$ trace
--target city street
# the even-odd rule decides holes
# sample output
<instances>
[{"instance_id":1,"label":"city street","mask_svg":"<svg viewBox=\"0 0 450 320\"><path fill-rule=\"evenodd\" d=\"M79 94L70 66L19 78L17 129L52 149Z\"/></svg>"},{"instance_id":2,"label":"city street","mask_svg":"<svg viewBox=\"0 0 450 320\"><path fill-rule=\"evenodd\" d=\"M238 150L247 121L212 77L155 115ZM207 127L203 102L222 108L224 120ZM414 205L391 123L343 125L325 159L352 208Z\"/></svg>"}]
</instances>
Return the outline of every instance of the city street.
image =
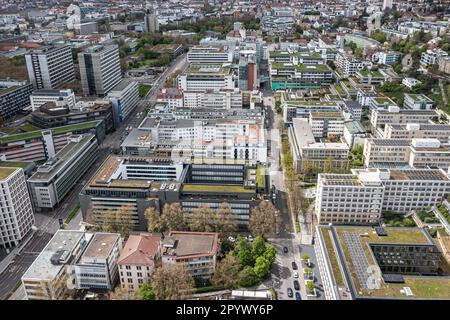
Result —
<instances>
[{"instance_id":1,"label":"city street","mask_svg":"<svg viewBox=\"0 0 450 320\"><path fill-rule=\"evenodd\" d=\"M106 135L105 139L99 149L99 157L89 170L75 186L72 191L54 211L47 213L36 213L36 224L37 229L32 238L25 246L17 256L13 258L13 262L8 266L0 276L0 299L4 299L16 286L25 272L37 256L43 249L53 235L60 228L59 221L60 217L64 221L78 202L78 196L83 186L92 175L96 172L108 155L120 147L120 143L127 134L127 127L137 127L145 116L144 111L147 106L156 100L156 95L159 90L164 84L169 76L178 70L184 71L187 66L186 55L182 54L170 64L170 65L160 76L155 86L150 89L146 97L140 100L139 104L126 120L122 123L120 128L116 129L113 133Z\"/></svg>"}]
</instances>

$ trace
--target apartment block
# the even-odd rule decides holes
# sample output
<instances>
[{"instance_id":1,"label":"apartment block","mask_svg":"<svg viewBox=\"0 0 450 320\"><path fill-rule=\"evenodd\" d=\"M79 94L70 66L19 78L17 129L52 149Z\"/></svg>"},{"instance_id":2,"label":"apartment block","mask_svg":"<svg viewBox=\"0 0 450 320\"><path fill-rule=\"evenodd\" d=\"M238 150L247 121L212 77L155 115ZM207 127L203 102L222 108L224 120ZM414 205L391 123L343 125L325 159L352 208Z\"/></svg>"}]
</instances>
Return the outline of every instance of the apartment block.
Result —
<instances>
[{"instance_id":1,"label":"apartment block","mask_svg":"<svg viewBox=\"0 0 450 320\"><path fill-rule=\"evenodd\" d=\"M25 81L4 80L0 80L0 120L4 121L10 118L19 113L29 106L30 104L29 98L33 88L31 84Z\"/></svg>"},{"instance_id":2,"label":"apartment block","mask_svg":"<svg viewBox=\"0 0 450 320\"><path fill-rule=\"evenodd\" d=\"M345 75L352 76L356 75L356 72L361 70L364 68L364 64L359 60L357 60L354 56L344 52L340 51L338 51L336 55L336 62L335 60L336 65Z\"/></svg>"},{"instance_id":3,"label":"apartment block","mask_svg":"<svg viewBox=\"0 0 450 320\"><path fill-rule=\"evenodd\" d=\"M96 232L90 240L86 248L77 262L74 266L75 280L75 285L77 289L90 290L113 290L119 278L119 271L117 262L122 248L122 239L119 233L104 233Z\"/></svg>"},{"instance_id":4,"label":"apartment block","mask_svg":"<svg viewBox=\"0 0 450 320\"><path fill-rule=\"evenodd\" d=\"M72 56L72 52L70 46L67 45L63 46L47 46L37 49L31 51L25 55L28 74L29 79L33 85L34 89L56 89L67 83L75 80L74 66Z\"/></svg>"},{"instance_id":5,"label":"apartment block","mask_svg":"<svg viewBox=\"0 0 450 320\"><path fill-rule=\"evenodd\" d=\"M103 97L107 95L113 88L119 84L122 79L122 77L119 54L119 49L117 45L95 45L86 49L78 54L78 58L80 69L81 82L83 90L83 94L86 96L90 96L90 95Z\"/></svg>"},{"instance_id":6,"label":"apartment block","mask_svg":"<svg viewBox=\"0 0 450 320\"><path fill-rule=\"evenodd\" d=\"M0 206L1 210L0 223L0 249L11 248L17 246L21 241L30 231L35 222L29 193L27 187L24 172L22 168L6 167L2 167L0 162Z\"/></svg>"},{"instance_id":7,"label":"apartment block","mask_svg":"<svg viewBox=\"0 0 450 320\"><path fill-rule=\"evenodd\" d=\"M161 256L161 237L157 236L154 236L144 233L137 235L130 235L121 253L117 263L119 268L120 284L123 289L131 290L135 290L145 283L149 282L154 271L155 265L159 260Z\"/></svg>"},{"instance_id":8,"label":"apartment block","mask_svg":"<svg viewBox=\"0 0 450 320\"><path fill-rule=\"evenodd\" d=\"M98 144L94 135L90 134L84 135L76 135L70 136L68 144L52 157L43 165L38 168L37 172L28 179L28 184L32 195L32 199L36 208L41 209L52 209L63 200L63 199L88 170L96 160L98 156Z\"/></svg>"},{"instance_id":9,"label":"apartment block","mask_svg":"<svg viewBox=\"0 0 450 320\"><path fill-rule=\"evenodd\" d=\"M209 278L214 274L216 266L216 260L219 249L219 237L218 233L199 232L175 231L171 231L168 236L163 239L161 245L161 256L162 264L177 264L185 266L190 273L195 277L204 278Z\"/></svg>"}]
</instances>

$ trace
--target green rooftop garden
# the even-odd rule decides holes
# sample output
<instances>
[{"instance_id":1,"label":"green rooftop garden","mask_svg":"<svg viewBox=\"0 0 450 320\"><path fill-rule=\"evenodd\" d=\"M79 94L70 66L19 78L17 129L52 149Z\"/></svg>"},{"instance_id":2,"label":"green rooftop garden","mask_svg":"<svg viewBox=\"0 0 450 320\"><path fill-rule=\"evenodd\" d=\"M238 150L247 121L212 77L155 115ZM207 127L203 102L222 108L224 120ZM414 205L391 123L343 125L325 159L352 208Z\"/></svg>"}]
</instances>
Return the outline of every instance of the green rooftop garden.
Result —
<instances>
[{"instance_id":1,"label":"green rooftop garden","mask_svg":"<svg viewBox=\"0 0 450 320\"><path fill-rule=\"evenodd\" d=\"M190 192L208 192L231 193L255 193L255 189L245 189L245 188L241 186L227 185L217 185L195 184L184 184L183 187L183 191Z\"/></svg>"},{"instance_id":2,"label":"green rooftop garden","mask_svg":"<svg viewBox=\"0 0 450 320\"><path fill-rule=\"evenodd\" d=\"M376 103L380 105L383 104L387 103L392 104L396 104L392 101L393 100L387 97L376 97L375 99Z\"/></svg>"},{"instance_id":3,"label":"green rooftop garden","mask_svg":"<svg viewBox=\"0 0 450 320\"><path fill-rule=\"evenodd\" d=\"M331 70L327 65L323 64L316 64L312 65L306 64L300 64L295 67L296 71L303 72L327 72L327 71L331 72Z\"/></svg>"},{"instance_id":4,"label":"green rooftop garden","mask_svg":"<svg viewBox=\"0 0 450 320\"><path fill-rule=\"evenodd\" d=\"M383 75L377 70L370 70L372 71L366 70L362 70L357 72L363 76L364 77L368 77L370 73L372 77L383 77Z\"/></svg>"},{"instance_id":5,"label":"green rooftop garden","mask_svg":"<svg viewBox=\"0 0 450 320\"><path fill-rule=\"evenodd\" d=\"M3 180L10 176L15 170L14 168L1 168L0 166L0 180Z\"/></svg>"},{"instance_id":6,"label":"green rooftop garden","mask_svg":"<svg viewBox=\"0 0 450 320\"><path fill-rule=\"evenodd\" d=\"M259 165L258 164L256 171L256 182L257 188L264 188L265 184L265 171L263 166Z\"/></svg>"},{"instance_id":7,"label":"green rooftop garden","mask_svg":"<svg viewBox=\"0 0 450 320\"><path fill-rule=\"evenodd\" d=\"M10 167L8 168L14 167L18 167L23 169L27 168L30 164L32 162L28 162L10 161L0 161L0 167Z\"/></svg>"}]
</instances>

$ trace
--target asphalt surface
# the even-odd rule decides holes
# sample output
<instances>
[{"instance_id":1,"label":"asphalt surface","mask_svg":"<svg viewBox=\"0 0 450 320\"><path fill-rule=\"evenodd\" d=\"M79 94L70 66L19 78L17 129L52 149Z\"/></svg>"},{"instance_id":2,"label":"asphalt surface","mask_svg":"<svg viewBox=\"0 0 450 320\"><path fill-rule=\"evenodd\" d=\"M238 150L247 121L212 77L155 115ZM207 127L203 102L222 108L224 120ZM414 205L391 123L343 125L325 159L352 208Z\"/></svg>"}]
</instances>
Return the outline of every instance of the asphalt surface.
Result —
<instances>
[{"instance_id":1,"label":"asphalt surface","mask_svg":"<svg viewBox=\"0 0 450 320\"><path fill-rule=\"evenodd\" d=\"M99 157L95 163L76 185L60 205L51 212L47 213L36 213L36 226L38 229L35 233L32 238L0 276L0 299L5 299L8 294L13 290L23 275L55 233L59 228L59 219L61 218L65 221L72 209L78 202L78 196L83 186L86 182L98 169L105 160L115 149L119 148L121 143L128 133L127 127L137 127L141 122L145 116L144 111L146 107L156 100L156 94L171 74L177 70L185 70L187 66L186 55L184 54L176 58L162 74L144 98L140 100L139 104L126 120L122 123L120 128L106 136L99 149Z\"/></svg>"}]
</instances>

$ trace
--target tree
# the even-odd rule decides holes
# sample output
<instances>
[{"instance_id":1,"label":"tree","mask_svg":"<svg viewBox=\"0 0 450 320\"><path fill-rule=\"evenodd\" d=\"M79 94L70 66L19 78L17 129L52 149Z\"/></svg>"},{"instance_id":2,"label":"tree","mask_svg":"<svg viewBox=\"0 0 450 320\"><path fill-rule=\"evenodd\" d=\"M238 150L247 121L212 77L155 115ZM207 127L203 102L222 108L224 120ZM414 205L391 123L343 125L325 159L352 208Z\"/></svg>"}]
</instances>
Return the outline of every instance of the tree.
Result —
<instances>
[{"instance_id":1,"label":"tree","mask_svg":"<svg viewBox=\"0 0 450 320\"><path fill-rule=\"evenodd\" d=\"M216 270L212 279L212 283L215 285L220 285L226 288L235 288L239 283L239 277L238 279L239 274L240 266L239 262L235 256L231 254L227 254L224 259L219 262Z\"/></svg>"},{"instance_id":2,"label":"tree","mask_svg":"<svg viewBox=\"0 0 450 320\"><path fill-rule=\"evenodd\" d=\"M262 201L259 205L251 210L251 214L249 222L249 228L253 235L265 237L270 236L276 234L281 227L281 215L279 211L275 208L271 202L267 201Z\"/></svg>"},{"instance_id":3,"label":"tree","mask_svg":"<svg viewBox=\"0 0 450 320\"><path fill-rule=\"evenodd\" d=\"M259 256L256 260L255 263L255 265L253 269L256 276L261 280L262 280L267 277L268 274L271 267L271 265L269 261L263 256Z\"/></svg>"},{"instance_id":4,"label":"tree","mask_svg":"<svg viewBox=\"0 0 450 320\"><path fill-rule=\"evenodd\" d=\"M189 226L192 231L203 232L215 232L214 224L211 220L214 218L214 214L213 210L206 205L202 205L202 206L195 208L192 212L190 216Z\"/></svg>"},{"instance_id":5,"label":"tree","mask_svg":"<svg viewBox=\"0 0 450 320\"><path fill-rule=\"evenodd\" d=\"M189 296L193 292L194 286L194 281L190 273L183 265L173 264L165 264L155 270L152 278L151 285L154 291L156 299L161 300L174 300L183 299Z\"/></svg>"},{"instance_id":6,"label":"tree","mask_svg":"<svg viewBox=\"0 0 450 320\"><path fill-rule=\"evenodd\" d=\"M302 260L307 261L309 259L309 255L308 254L304 254L302 257Z\"/></svg>"},{"instance_id":7,"label":"tree","mask_svg":"<svg viewBox=\"0 0 450 320\"><path fill-rule=\"evenodd\" d=\"M358 47L356 48L354 53L355 53L356 58L361 59L363 58L363 48L360 48Z\"/></svg>"},{"instance_id":8,"label":"tree","mask_svg":"<svg viewBox=\"0 0 450 320\"><path fill-rule=\"evenodd\" d=\"M264 253L264 256L269 262L272 266L276 259L276 251L275 247L271 244L268 244Z\"/></svg>"},{"instance_id":9,"label":"tree","mask_svg":"<svg viewBox=\"0 0 450 320\"><path fill-rule=\"evenodd\" d=\"M261 236L257 236L254 240L252 244L252 255L255 260L256 260L256 258L263 255L266 249L266 245L264 240Z\"/></svg>"},{"instance_id":10,"label":"tree","mask_svg":"<svg viewBox=\"0 0 450 320\"><path fill-rule=\"evenodd\" d=\"M252 254L252 250L248 242L244 237L238 236L234 252L239 262L242 266L248 266L252 265L254 261L253 258Z\"/></svg>"},{"instance_id":11,"label":"tree","mask_svg":"<svg viewBox=\"0 0 450 320\"><path fill-rule=\"evenodd\" d=\"M224 202L225 203L221 203L215 213L215 220L216 226L215 231L219 233L221 239L225 239L237 231L237 224L236 217L231 207L228 203Z\"/></svg>"},{"instance_id":12,"label":"tree","mask_svg":"<svg viewBox=\"0 0 450 320\"><path fill-rule=\"evenodd\" d=\"M251 266L245 266L239 273L238 277L239 281L239 285L245 287L249 287L255 285L259 280Z\"/></svg>"},{"instance_id":13,"label":"tree","mask_svg":"<svg viewBox=\"0 0 450 320\"><path fill-rule=\"evenodd\" d=\"M166 231L166 229L162 222L162 220L160 214L153 207L149 207L145 212L145 216L147 220L147 225L149 233L150 232L162 232Z\"/></svg>"},{"instance_id":14,"label":"tree","mask_svg":"<svg viewBox=\"0 0 450 320\"><path fill-rule=\"evenodd\" d=\"M132 219L133 211L132 207L127 205L128 206L123 206L115 210L111 209L107 211L103 218L103 222L101 224L100 228L102 232L120 233L124 239L127 239L130 233L133 229L134 224Z\"/></svg>"},{"instance_id":15,"label":"tree","mask_svg":"<svg viewBox=\"0 0 450 320\"><path fill-rule=\"evenodd\" d=\"M307 281L306 286L306 287L309 291L313 291L315 287L313 281Z\"/></svg>"},{"instance_id":16,"label":"tree","mask_svg":"<svg viewBox=\"0 0 450 320\"><path fill-rule=\"evenodd\" d=\"M333 166L334 158L330 155L324 162L323 167L324 169L322 170L326 173L331 173L333 170Z\"/></svg>"},{"instance_id":17,"label":"tree","mask_svg":"<svg viewBox=\"0 0 450 320\"><path fill-rule=\"evenodd\" d=\"M127 288L118 287L111 293L110 298L112 300L137 300L138 298L137 293L136 291L127 289Z\"/></svg>"},{"instance_id":18,"label":"tree","mask_svg":"<svg viewBox=\"0 0 450 320\"><path fill-rule=\"evenodd\" d=\"M163 223L166 227L166 230L172 231L175 230L182 230L180 231L186 230L188 226L185 219L185 215L179 203L174 203L170 204L165 204L164 206L162 215Z\"/></svg>"},{"instance_id":19,"label":"tree","mask_svg":"<svg viewBox=\"0 0 450 320\"><path fill-rule=\"evenodd\" d=\"M155 300L155 293L152 287L149 283L144 283L144 284L140 286L138 290L137 295L140 300Z\"/></svg>"}]
</instances>

